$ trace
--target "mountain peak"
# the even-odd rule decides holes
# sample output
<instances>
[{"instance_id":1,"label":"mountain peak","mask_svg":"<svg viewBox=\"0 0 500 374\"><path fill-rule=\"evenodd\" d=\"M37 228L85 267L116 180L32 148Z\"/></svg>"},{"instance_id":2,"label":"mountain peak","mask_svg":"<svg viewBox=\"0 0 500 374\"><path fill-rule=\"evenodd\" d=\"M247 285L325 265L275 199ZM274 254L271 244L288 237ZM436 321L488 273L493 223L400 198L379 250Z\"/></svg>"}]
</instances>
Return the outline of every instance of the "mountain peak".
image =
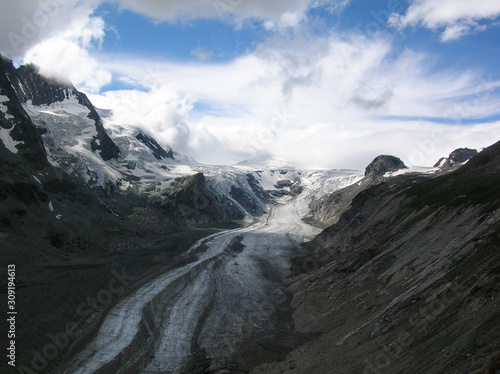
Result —
<instances>
[{"instance_id":1,"label":"mountain peak","mask_svg":"<svg viewBox=\"0 0 500 374\"><path fill-rule=\"evenodd\" d=\"M8 69L8 77L9 83L16 93L17 97L22 104L29 103L35 107L48 106L68 101L72 104L77 103L88 110L87 118L94 121L97 134L93 138L90 143L93 152L99 151L101 158L105 161L118 157L120 152L117 146L109 137L105 130L101 119L95 108L85 94L79 91L70 83L64 83L51 78L46 77L40 73L39 69L34 64L25 64L16 69L12 67ZM8 62L12 65L11 61Z\"/></svg>"},{"instance_id":2,"label":"mountain peak","mask_svg":"<svg viewBox=\"0 0 500 374\"><path fill-rule=\"evenodd\" d=\"M404 164L402 160L394 156L388 155L380 155L373 160L366 168L365 172L365 176L371 174L379 176L383 175L388 172L394 172L403 169L407 168L405 164Z\"/></svg>"},{"instance_id":3,"label":"mountain peak","mask_svg":"<svg viewBox=\"0 0 500 374\"><path fill-rule=\"evenodd\" d=\"M82 96L71 83L63 83L47 77L43 76L35 65L31 64L25 64L16 69L18 77L18 82L13 82L19 98L24 102L31 100L33 105L39 106L42 105L50 105L68 99L73 95L78 98Z\"/></svg>"},{"instance_id":4,"label":"mountain peak","mask_svg":"<svg viewBox=\"0 0 500 374\"><path fill-rule=\"evenodd\" d=\"M463 148L459 148L452 152L449 156L449 160L455 163L463 163L467 161L471 158L478 154L478 151L475 149Z\"/></svg>"},{"instance_id":5,"label":"mountain peak","mask_svg":"<svg viewBox=\"0 0 500 374\"><path fill-rule=\"evenodd\" d=\"M450 153L449 158L444 157L439 160L433 167L438 168L449 170L454 169L460 166L478 154L478 151L475 149L463 148L459 148Z\"/></svg>"}]
</instances>

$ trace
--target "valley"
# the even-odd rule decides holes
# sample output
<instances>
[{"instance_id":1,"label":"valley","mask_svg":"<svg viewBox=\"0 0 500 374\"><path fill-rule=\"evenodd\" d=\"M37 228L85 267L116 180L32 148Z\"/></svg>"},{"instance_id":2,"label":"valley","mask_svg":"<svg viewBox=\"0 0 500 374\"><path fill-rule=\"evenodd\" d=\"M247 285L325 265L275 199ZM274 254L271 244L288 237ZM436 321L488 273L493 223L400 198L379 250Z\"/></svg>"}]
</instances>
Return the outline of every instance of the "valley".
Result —
<instances>
[{"instance_id":1,"label":"valley","mask_svg":"<svg viewBox=\"0 0 500 374\"><path fill-rule=\"evenodd\" d=\"M227 369L244 371L236 357L243 346L254 335L264 334L270 337L279 330L282 334L288 329L292 332L291 320L284 321L277 317L278 309L287 314L290 295L286 295L286 288L291 282L290 259L301 253L300 245L306 236L310 239L320 231L302 223L292 200L274 205L270 213L248 227L212 235L195 244L188 252L196 257L196 261L166 272L126 298L110 310L99 331L91 343L61 372L82 373L94 372L105 373L115 373L128 372L133 369L146 373L184 372L189 373ZM255 358L246 357L243 352L239 358L256 365Z\"/></svg>"}]
</instances>

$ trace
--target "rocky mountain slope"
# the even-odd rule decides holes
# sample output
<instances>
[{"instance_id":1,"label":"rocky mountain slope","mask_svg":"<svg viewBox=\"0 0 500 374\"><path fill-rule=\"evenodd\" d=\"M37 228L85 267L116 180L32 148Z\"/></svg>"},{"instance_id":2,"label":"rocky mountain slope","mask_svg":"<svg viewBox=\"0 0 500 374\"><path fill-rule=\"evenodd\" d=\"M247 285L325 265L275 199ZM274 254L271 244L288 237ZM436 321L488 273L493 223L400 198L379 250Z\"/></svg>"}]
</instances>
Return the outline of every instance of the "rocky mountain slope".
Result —
<instances>
[{"instance_id":1,"label":"rocky mountain slope","mask_svg":"<svg viewBox=\"0 0 500 374\"><path fill-rule=\"evenodd\" d=\"M170 190L180 192L183 188L192 189L192 185L183 183L186 177L205 171L196 166L186 158L175 153L170 147L160 145L155 139L141 131L129 126L113 123L103 116L106 111L98 111L84 94L75 89L71 84L58 82L42 76L33 65L25 65L16 69L9 60L2 59L2 97L2 144L0 148L7 148L6 157L15 159L17 153L25 159L30 153L32 161L42 163L47 169L72 178L78 184L91 187L90 195L104 192L106 196L125 200L140 208L147 208L158 196L173 195ZM194 196L200 188L215 210L223 213L200 220L191 214L186 214L173 218L168 214L163 216L169 223L179 226L193 226L231 222L253 212L248 213L243 206L234 202L228 191L217 190L214 183L208 183L206 190L204 177L195 187L195 192L186 195ZM239 195L239 199L250 199L253 204L258 204L258 198L247 195L255 189L263 190L260 185L250 186L244 178L245 187L238 184L233 188L243 189L245 193ZM167 200L163 198L161 205L167 210L175 210L178 202L171 198ZM183 200L183 206L196 211L198 203L196 199L190 202ZM39 174L36 178L43 184L43 179ZM110 206L111 201L104 204Z\"/></svg>"},{"instance_id":2,"label":"rocky mountain slope","mask_svg":"<svg viewBox=\"0 0 500 374\"><path fill-rule=\"evenodd\" d=\"M310 254L293 262L297 281L289 288L293 294L294 320L297 332L310 337L308 342L295 349L282 362L260 366L251 373L499 373L500 329L500 187L500 141L478 154L454 172L437 176L410 173L379 181L356 194L350 206L333 225L327 228L306 247Z\"/></svg>"},{"instance_id":3,"label":"rocky mountain slope","mask_svg":"<svg viewBox=\"0 0 500 374\"><path fill-rule=\"evenodd\" d=\"M457 169L467 163L469 159L478 154L477 150L473 150L465 148L455 150L447 157L442 158L435 164L433 168L408 168L399 158L392 156L384 155L376 157L365 169L365 177L356 183L344 188L312 200L309 206L309 214L305 220L319 227L325 228L336 223L342 214L349 208L354 197L367 188L374 185L385 182L391 177L403 174L407 174L426 175L430 177L445 174Z\"/></svg>"}]
</instances>

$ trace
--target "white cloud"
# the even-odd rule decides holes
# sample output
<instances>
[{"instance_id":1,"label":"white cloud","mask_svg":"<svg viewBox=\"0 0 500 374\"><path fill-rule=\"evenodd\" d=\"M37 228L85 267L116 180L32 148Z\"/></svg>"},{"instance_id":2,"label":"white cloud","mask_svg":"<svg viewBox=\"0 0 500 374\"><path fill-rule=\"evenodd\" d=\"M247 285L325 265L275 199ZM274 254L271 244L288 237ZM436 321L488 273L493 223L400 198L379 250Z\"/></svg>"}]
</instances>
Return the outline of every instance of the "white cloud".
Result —
<instances>
[{"instance_id":1,"label":"white cloud","mask_svg":"<svg viewBox=\"0 0 500 374\"><path fill-rule=\"evenodd\" d=\"M301 12L287 12L283 14L282 14L280 18L280 22L279 22L282 27L293 27L291 28L298 26L301 21L305 18L305 15Z\"/></svg>"},{"instance_id":2,"label":"white cloud","mask_svg":"<svg viewBox=\"0 0 500 374\"><path fill-rule=\"evenodd\" d=\"M468 22L470 23L458 23L453 25L447 26L445 30L441 35L441 41L446 42L457 40L466 35L477 32L482 32L486 30L488 26L480 25L473 21Z\"/></svg>"},{"instance_id":3,"label":"white cloud","mask_svg":"<svg viewBox=\"0 0 500 374\"><path fill-rule=\"evenodd\" d=\"M97 95L89 95L93 104L99 107L113 110L113 121L120 124L131 125L135 127L143 129L148 133L153 134L159 140L177 149L185 149L190 135L190 131L186 123L187 115L192 108L193 103L188 95L182 95L178 93L169 85L162 85L151 89L150 93L137 90L130 90L112 91Z\"/></svg>"},{"instance_id":4,"label":"white cloud","mask_svg":"<svg viewBox=\"0 0 500 374\"><path fill-rule=\"evenodd\" d=\"M37 64L41 69L42 73L53 78L71 82L81 89L88 92L97 92L105 85L111 81L111 74L100 66L96 58L91 55L94 48L100 49L105 36L105 24L102 18L91 16L94 10L101 0L67 0L33 1L24 1L2 3L2 11L0 15L0 52L8 56Z\"/></svg>"},{"instance_id":5,"label":"white cloud","mask_svg":"<svg viewBox=\"0 0 500 374\"><path fill-rule=\"evenodd\" d=\"M351 1L352 0L339 0L337 1L331 2L328 7L331 13L338 14L340 14L350 5Z\"/></svg>"},{"instance_id":6,"label":"white cloud","mask_svg":"<svg viewBox=\"0 0 500 374\"><path fill-rule=\"evenodd\" d=\"M102 87L111 82L112 74L101 66L96 58L88 52L95 47L99 48L105 36L105 23L101 18L95 17L83 16L76 19L62 32L57 36L48 38L40 42L26 52L23 59L39 66L43 74L60 80L68 80L81 89L88 92L98 92Z\"/></svg>"},{"instance_id":7,"label":"white cloud","mask_svg":"<svg viewBox=\"0 0 500 374\"><path fill-rule=\"evenodd\" d=\"M79 40L83 48L92 48L96 44L99 49L101 48L105 37L105 23L103 19L99 17L92 17L87 20L84 20L76 27L71 28L61 35L66 38L71 38ZM75 34L75 30L77 31Z\"/></svg>"},{"instance_id":8,"label":"white cloud","mask_svg":"<svg viewBox=\"0 0 500 374\"><path fill-rule=\"evenodd\" d=\"M62 33L66 33L70 30L77 30L77 24L86 23L88 19L101 0L43 0L37 1L21 0L16 2L6 1L2 1L2 10L0 13L0 52L7 55L12 58L18 58L23 56L26 51L45 39L58 36ZM98 35L84 36L86 35L78 35L84 39L94 38Z\"/></svg>"},{"instance_id":9,"label":"white cloud","mask_svg":"<svg viewBox=\"0 0 500 374\"><path fill-rule=\"evenodd\" d=\"M100 5L106 2L115 2L120 8L133 11L143 15L156 22L171 22L186 21L203 18L219 18L224 21L231 22L240 27L250 20L257 20L267 23L268 28L271 24L284 27L293 27L303 20L308 9L321 5L328 4L334 9L338 9L338 5L345 8L347 0L278 0L274 1L260 0L249 1L245 0L171 0L167 1L147 0L43 0L35 1L27 0L11 1L3 0L0 15L0 52L12 58L18 58L23 56L25 52L47 38L59 36L68 31L68 25L75 26L79 21L85 22ZM78 35L84 47L89 40L103 37L103 35L90 34ZM95 30L103 29L98 26Z\"/></svg>"},{"instance_id":10,"label":"white cloud","mask_svg":"<svg viewBox=\"0 0 500 374\"><path fill-rule=\"evenodd\" d=\"M265 21L263 25L265 29L269 31L270 30L274 29L276 25L275 24L273 21Z\"/></svg>"},{"instance_id":11,"label":"white cloud","mask_svg":"<svg viewBox=\"0 0 500 374\"><path fill-rule=\"evenodd\" d=\"M27 52L25 56L25 61L29 61L39 66L42 74L56 79L62 81L69 81L82 90L90 93L99 92L102 87L111 82L112 76L110 72L100 66L99 62L89 54L89 52L83 48L78 43L62 38L55 37L43 41Z\"/></svg>"},{"instance_id":12,"label":"white cloud","mask_svg":"<svg viewBox=\"0 0 500 374\"><path fill-rule=\"evenodd\" d=\"M465 24L457 24L449 26L448 26L442 34L441 37L441 41L446 42L460 39L462 37L470 33L471 29L471 25Z\"/></svg>"},{"instance_id":13,"label":"white cloud","mask_svg":"<svg viewBox=\"0 0 500 374\"><path fill-rule=\"evenodd\" d=\"M213 52L202 47L197 47L191 51L191 55L195 56L198 60L203 61L209 60L213 55L214 54Z\"/></svg>"},{"instance_id":14,"label":"white cloud","mask_svg":"<svg viewBox=\"0 0 500 374\"><path fill-rule=\"evenodd\" d=\"M409 26L420 26L435 30L445 28L440 40L444 41L449 41L458 39L472 32L478 32L483 31L488 27L485 25L479 25L477 21L493 20L500 16L500 2L489 0L443 0L439 1L431 0L413 0L405 15L396 14L392 14L388 22L393 26L403 29Z\"/></svg>"}]
</instances>

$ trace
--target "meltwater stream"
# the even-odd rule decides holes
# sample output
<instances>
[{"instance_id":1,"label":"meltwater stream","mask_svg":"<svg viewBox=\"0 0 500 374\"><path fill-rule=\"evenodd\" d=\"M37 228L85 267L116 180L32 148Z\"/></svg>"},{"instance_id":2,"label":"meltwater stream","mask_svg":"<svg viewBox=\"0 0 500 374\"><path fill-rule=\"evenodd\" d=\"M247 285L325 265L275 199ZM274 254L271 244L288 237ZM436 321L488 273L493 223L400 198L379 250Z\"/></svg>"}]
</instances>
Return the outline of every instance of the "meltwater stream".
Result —
<instances>
[{"instance_id":1,"label":"meltwater stream","mask_svg":"<svg viewBox=\"0 0 500 374\"><path fill-rule=\"evenodd\" d=\"M296 256L300 243L315 236L320 231L301 221L294 200L273 206L269 214L251 226L213 235L195 244L189 251L196 251L198 259L194 262L169 271L157 278L123 300L109 312L96 336L70 363L64 373L200 373L233 367L232 356L248 334L266 330L275 307L272 295L285 288L290 276L290 258Z\"/></svg>"}]
</instances>

